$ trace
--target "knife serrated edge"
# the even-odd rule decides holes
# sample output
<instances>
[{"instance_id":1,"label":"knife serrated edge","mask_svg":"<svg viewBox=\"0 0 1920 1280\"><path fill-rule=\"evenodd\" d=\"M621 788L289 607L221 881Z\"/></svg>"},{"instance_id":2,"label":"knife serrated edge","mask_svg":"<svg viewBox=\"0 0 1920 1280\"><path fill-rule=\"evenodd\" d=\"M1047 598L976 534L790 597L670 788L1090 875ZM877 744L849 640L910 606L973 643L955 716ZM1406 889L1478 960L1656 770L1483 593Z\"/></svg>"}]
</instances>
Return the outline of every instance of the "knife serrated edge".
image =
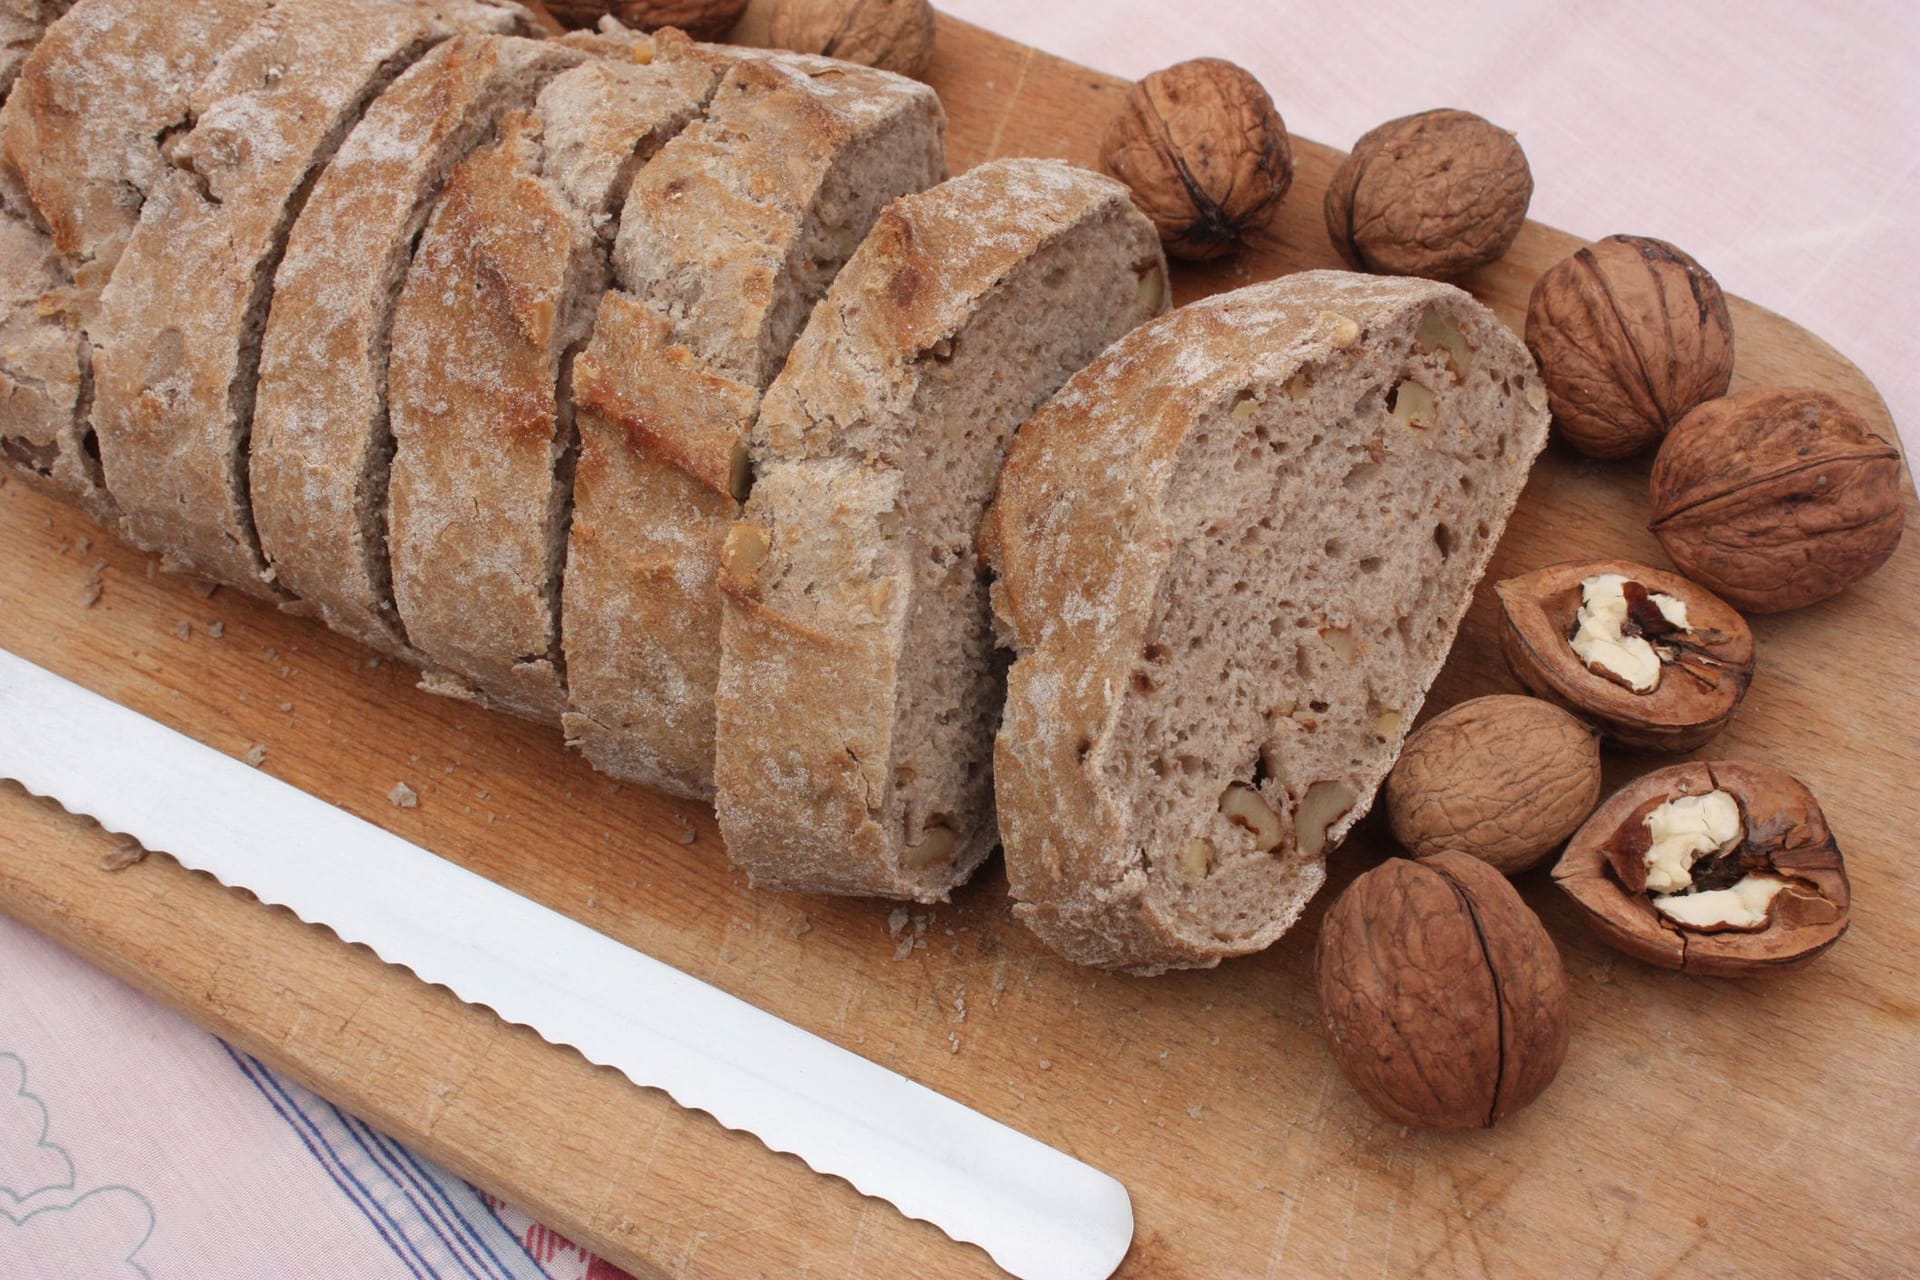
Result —
<instances>
[{"instance_id":1,"label":"knife serrated edge","mask_svg":"<svg viewBox=\"0 0 1920 1280\"><path fill-rule=\"evenodd\" d=\"M1131 1203L1122 1184L1060 1151L762 1010L161 724L0 648L0 776L235 887L373 950L381 959L626 1076L804 1163L984 1251L1019 1277L1107 1277L1121 1263L1133 1233ZM432 885L437 919L422 921L418 907L399 912L363 888L382 878L420 878ZM512 926L500 941L472 941L481 921ZM564 953L586 961L577 972L553 972L552 957ZM780 1049L753 1068L738 1059L772 1044ZM637 1012L630 994L640 989L656 1003ZM323 875L317 868L328 857L349 865ZM679 1033L697 1024L706 1045ZM259 849L270 838L283 846L270 854ZM283 828L262 830L267 815Z\"/></svg>"}]
</instances>

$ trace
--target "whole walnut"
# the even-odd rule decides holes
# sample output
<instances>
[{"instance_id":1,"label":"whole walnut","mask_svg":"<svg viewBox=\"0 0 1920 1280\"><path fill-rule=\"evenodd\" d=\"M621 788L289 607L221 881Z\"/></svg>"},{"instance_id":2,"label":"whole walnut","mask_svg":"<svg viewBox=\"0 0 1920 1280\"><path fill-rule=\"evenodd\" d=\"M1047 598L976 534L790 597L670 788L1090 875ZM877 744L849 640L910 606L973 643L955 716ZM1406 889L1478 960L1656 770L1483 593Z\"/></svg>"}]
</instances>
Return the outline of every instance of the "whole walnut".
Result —
<instances>
[{"instance_id":1,"label":"whole walnut","mask_svg":"<svg viewBox=\"0 0 1920 1280\"><path fill-rule=\"evenodd\" d=\"M1451 279L1503 256L1524 224L1534 183L1524 153L1513 135L1471 112L1441 108L1390 121L1364 134L1335 172L1324 198L1325 223L1333 246L1350 266L1370 272Z\"/></svg>"},{"instance_id":2,"label":"whole walnut","mask_svg":"<svg viewBox=\"0 0 1920 1280\"><path fill-rule=\"evenodd\" d=\"M1568 713L1544 700L1517 695L1495 695L1468 700L1438 715L1410 734L1384 786L1385 801L1394 837L1416 857L1453 852L1470 854L1509 876L1529 869L1561 846L1591 812L1600 797L1601 771L1597 732Z\"/></svg>"},{"instance_id":3,"label":"whole walnut","mask_svg":"<svg viewBox=\"0 0 1920 1280\"><path fill-rule=\"evenodd\" d=\"M1652 469L1650 527L1680 570L1746 612L1768 613L1800 608L1836 594L1884 564L1900 541L1908 492L1897 449L1870 430L1856 412L1823 391L1804 388L1761 388L1706 402L1687 414L1666 438Z\"/></svg>"},{"instance_id":4,"label":"whole walnut","mask_svg":"<svg viewBox=\"0 0 1920 1280\"><path fill-rule=\"evenodd\" d=\"M935 40L935 15L929 0L776 0L770 20L769 41L774 47L843 59L917 78L924 76L931 64Z\"/></svg>"},{"instance_id":5,"label":"whole walnut","mask_svg":"<svg viewBox=\"0 0 1920 1280\"><path fill-rule=\"evenodd\" d=\"M1524 339L1541 370L1557 433L1579 452L1601 459L1626 458L1657 444L1678 419L1698 404L1727 392L1733 366L1733 334L1727 304L1714 278L1690 256L1665 241L1617 234L1577 251L1540 275L1530 295Z\"/></svg>"},{"instance_id":6,"label":"whole walnut","mask_svg":"<svg viewBox=\"0 0 1920 1280\"><path fill-rule=\"evenodd\" d=\"M630 29L651 31L668 26L678 28L698 40L722 40L729 34L747 7L749 0L547 0L546 8L560 22L569 27L592 29L603 17L612 16Z\"/></svg>"},{"instance_id":7,"label":"whole walnut","mask_svg":"<svg viewBox=\"0 0 1920 1280\"><path fill-rule=\"evenodd\" d=\"M1323 1019L1335 1062L1365 1100L1391 1121L1432 1128L1488 1127L1534 1099L1550 1084L1564 1059L1569 1037L1568 984L1557 949L1541 923L1504 875L1466 854L1447 853L1419 860L1393 859L1361 875L1336 901L1324 921L1318 953L1317 984Z\"/></svg>"},{"instance_id":8,"label":"whole walnut","mask_svg":"<svg viewBox=\"0 0 1920 1280\"><path fill-rule=\"evenodd\" d=\"M1130 187L1135 205L1155 224L1168 255L1189 260L1208 260L1229 254L1273 221L1294 176L1290 140L1283 121L1263 87L1249 72L1221 58L1203 58L1179 63L1146 76L1132 87L1102 140L1101 157L1104 169Z\"/></svg>"}]
</instances>

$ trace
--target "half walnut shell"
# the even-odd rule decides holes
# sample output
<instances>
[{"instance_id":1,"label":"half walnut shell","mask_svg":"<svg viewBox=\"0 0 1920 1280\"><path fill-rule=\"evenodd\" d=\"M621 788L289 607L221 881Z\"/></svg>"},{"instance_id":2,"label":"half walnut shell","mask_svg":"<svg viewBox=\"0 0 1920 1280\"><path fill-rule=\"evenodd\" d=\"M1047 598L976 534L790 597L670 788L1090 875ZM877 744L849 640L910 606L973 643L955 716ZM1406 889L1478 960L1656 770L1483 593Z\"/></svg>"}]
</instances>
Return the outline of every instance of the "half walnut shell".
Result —
<instances>
[{"instance_id":1,"label":"half walnut shell","mask_svg":"<svg viewBox=\"0 0 1920 1280\"><path fill-rule=\"evenodd\" d=\"M1562 562L1496 584L1502 612L1500 635L1503 654L1515 675L1536 695L1556 703L1597 725L1607 737L1625 745L1668 751L1690 750L1715 737L1731 721L1751 682L1756 655L1752 632L1741 615L1711 592L1676 574L1621 559ZM1665 595L1685 603L1689 625L1687 631L1654 636L1651 643L1661 660L1658 684L1644 693L1589 667L1571 645L1582 603L1582 582L1605 575L1617 575L1644 589L1642 596Z\"/></svg>"},{"instance_id":2,"label":"half walnut shell","mask_svg":"<svg viewBox=\"0 0 1920 1280\"><path fill-rule=\"evenodd\" d=\"M1850 888L1842 857L1816 800L1801 782L1778 768L1758 763L1717 761L1686 763L1655 771L1624 787L1600 807L1573 838L1552 874L1604 941L1627 954L1665 968L1709 976L1740 977L1798 966L1826 950L1844 934L1849 924ZM1657 807L1678 798L1716 792L1731 794L1740 812L1740 834L1736 846L1694 866L1729 870L1724 879L1752 874L1786 881L1766 905L1764 919L1752 927L1688 926L1662 914L1645 886L1645 871L1638 856L1647 848L1646 819Z\"/></svg>"}]
</instances>

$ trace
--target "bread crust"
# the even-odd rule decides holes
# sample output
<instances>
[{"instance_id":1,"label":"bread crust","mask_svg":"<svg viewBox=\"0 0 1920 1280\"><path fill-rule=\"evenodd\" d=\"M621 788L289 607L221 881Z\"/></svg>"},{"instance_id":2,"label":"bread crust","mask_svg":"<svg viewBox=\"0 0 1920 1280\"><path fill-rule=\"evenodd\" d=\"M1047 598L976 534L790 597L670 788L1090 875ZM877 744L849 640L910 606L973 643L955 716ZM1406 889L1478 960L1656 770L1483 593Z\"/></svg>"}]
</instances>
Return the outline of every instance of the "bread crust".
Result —
<instances>
[{"instance_id":1,"label":"bread crust","mask_svg":"<svg viewBox=\"0 0 1920 1280\"><path fill-rule=\"evenodd\" d=\"M1116 736L1153 610L1178 548L1167 500L1187 438L1244 392L1279 391L1297 371L1354 343L1364 352L1367 330L1438 302L1470 319L1484 359L1525 387L1509 424L1515 470L1486 487L1489 532L1468 581L1477 581L1547 432L1543 398L1530 360L1514 337L1463 292L1432 282L1315 271L1209 298L1136 330L1077 376L1023 428L1002 475L1000 495L987 527L996 620L1017 649L995 759L1000 825L1017 915L1052 947L1080 963L1148 972L1205 965L1271 944L1320 882L1317 861L1302 864L1292 910L1242 936L1222 939L1177 918L1146 854L1132 842L1132 801L1115 769ZM1331 845L1363 814L1386 766L1354 780L1360 799L1327 833ZM1443 645L1424 670L1408 672L1416 701L1404 710L1408 723L1446 652ZM1444 612L1450 637L1471 598L1470 587Z\"/></svg>"},{"instance_id":2,"label":"bread crust","mask_svg":"<svg viewBox=\"0 0 1920 1280\"><path fill-rule=\"evenodd\" d=\"M417 237L452 166L491 134L500 115L529 106L541 84L586 58L580 51L523 38L460 35L437 46L373 103L316 184L294 228L275 282L274 304L263 342L251 454L251 494L261 545L278 585L300 599L296 612L318 612L330 626L379 650L413 658L391 598L385 503L390 441L386 399L387 357L393 311Z\"/></svg>"},{"instance_id":3,"label":"bread crust","mask_svg":"<svg viewBox=\"0 0 1920 1280\"><path fill-rule=\"evenodd\" d=\"M191 97L192 128L172 148L172 165L153 188L102 298L101 316L93 327L95 394L93 416L106 483L121 512L123 535L134 545L164 554L166 566L271 598L247 492L247 447L260 338L279 257L302 192L374 95L446 33L424 10L380 0L283 0L244 30Z\"/></svg>"},{"instance_id":4,"label":"bread crust","mask_svg":"<svg viewBox=\"0 0 1920 1280\"><path fill-rule=\"evenodd\" d=\"M669 143L635 179L614 253L619 292L608 295L592 340L575 365L575 399L582 442L563 604L563 642L569 673L568 735L597 768L678 795L709 799L713 793L714 707L720 640L719 557L744 489L738 467L761 394L819 295L893 193L929 186L943 171L943 115L930 89L901 77L821 59L780 55L745 59L728 72L703 119Z\"/></svg>"},{"instance_id":5,"label":"bread crust","mask_svg":"<svg viewBox=\"0 0 1920 1280\"><path fill-rule=\"evenodd\" d=\"M97 489L97 480L82 466L85 455L79 428L85 416L82 402L83 338L74 315L65 275L48 237L10 207L0 207L0 424L0 458L35 487L72 502Z\"/></svg>"},{"instance_id":6,"label":"bread crust","mask_svg":"<svg viewBox=\"0 0 1920 1280\"><path fill-rule=\"evenodd\" d=\"M722 69L717 59L657 57L645 66L630 59L597 59L559 75L542 91L536 108L503 122L501 139L457 166L429 222L396 311L388 393L396 445L389 496L395 600L410 641L427 660L429 687L557 725L566 704L558 642L558 581L572 496L575 426L563 382L574 350L590 329L609 275L608 252L632 172L701 110Z\"/></svg>"},{"instance_id":7,"label":"bread crust","mask_svg":"<svg viewBox=\"0 0 1920 1280\"><path fill-rule=\"evenodd\" d=\"M976 320L1024 274L1039 270L1113 272L1100 285L1126 301L1101 313L1049 317L1050 334L1078 324L1085 359L1159 307L1143 300L1141 272L1149 273L1156 302L1163 294L1164 264L1154 232L1117 182L1058 162L1022 159L992 162L888 208L820 305L768 395L754 431L754 464L761 477L744 517L773 548L755 572L722 575L725 593L716 764L719 816L729 855L758 885L938 901L966 879L997 843L986 766L991 734L981 737L971 793L943 796L937 808L955 839L951 854L914 866L929 814L908 814L895 778L928 765L923 753L942 748L902 737L906 682L936 679L907 666L910 615L936 606L928 593L964 593L957 620L977 638L956 637L946 660L961 667L960 717L990 723L1000 694L994 669L975 666L990 650L984 580L976 578L972 532L988 494L978 493L958 529L933 529L902 472L910 453L966 446L924 438L925 395L939 396L941 358L929 352L968 347ZM1034 351L1005 351L1009 380L1031 386L1019 417L1054 390ZM966 461L997 470L1000 449L987 423L971 423L983 436ZM1089 251L1096 244L1121 246L1117 271ZM916 574L915 566L933 557L953 567ZM812 544L797 552L785 545L797 537Z\"/></svg>"},{"instance_id":8,"label":"bread crust","mask_svg":"<svg viewBox=\"0 0 1920 1280\"><path fill-rule=\"evenodd\" d=\"M22 65L43 36L45 29L70 7L71 0L3 0L0 4L0 99L4 98L17 78Z\"/></svg>"},{"instance_id":9,"label":"bread crust","mask_svg":"<svg viewBox=\"0 0 1920 1280\"><path fill-rule=\"evenodd\" d=\"M30 482L77 503L110 528L118 515L103 482L90 420L94 378L89 330L96 319L100 298L149 193L168 169L158 141L189 118L189 95L235 38L266 9L267 0L185 0L159 6L143 0L82 0L51 25L24 61L0 111L0 191L9 210L48 238L62 279L34 299L32 318L16 304L10 313L16 332L31 322L49 331L22 338L40 353L33 383L15 379L8 398L24 411L0 435L0 450ZM72 350L71 360L45 359L56 348ZM47 3L44 14L66 7Z\"/></svg>"}]
</instances>

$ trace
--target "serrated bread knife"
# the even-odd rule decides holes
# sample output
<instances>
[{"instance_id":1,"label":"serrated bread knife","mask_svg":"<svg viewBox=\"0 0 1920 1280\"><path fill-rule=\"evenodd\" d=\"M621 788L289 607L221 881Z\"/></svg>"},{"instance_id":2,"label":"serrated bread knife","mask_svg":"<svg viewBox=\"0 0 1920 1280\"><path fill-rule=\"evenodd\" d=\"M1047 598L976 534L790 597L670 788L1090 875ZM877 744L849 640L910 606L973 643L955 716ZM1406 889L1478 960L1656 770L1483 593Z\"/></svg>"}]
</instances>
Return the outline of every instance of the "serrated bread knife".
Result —
<instances>
[{"instance_id":1,"label":"serrated bread knife","mask_svg":"<svg viewBox=\"0 0 1920 1280\"><path fill-rule=\"evenodd\" d=\"M0 649L0 774L100 824L373 950L384 960L620 1072L763 1142L982 1249L1011 1274L1034 1280L1092 1280L1112 1274L1129 1248L1134 1223L1128 1193L1118 1181L1040 1142L664 964L253 768Z\"/></svg>"}]
</instances>

